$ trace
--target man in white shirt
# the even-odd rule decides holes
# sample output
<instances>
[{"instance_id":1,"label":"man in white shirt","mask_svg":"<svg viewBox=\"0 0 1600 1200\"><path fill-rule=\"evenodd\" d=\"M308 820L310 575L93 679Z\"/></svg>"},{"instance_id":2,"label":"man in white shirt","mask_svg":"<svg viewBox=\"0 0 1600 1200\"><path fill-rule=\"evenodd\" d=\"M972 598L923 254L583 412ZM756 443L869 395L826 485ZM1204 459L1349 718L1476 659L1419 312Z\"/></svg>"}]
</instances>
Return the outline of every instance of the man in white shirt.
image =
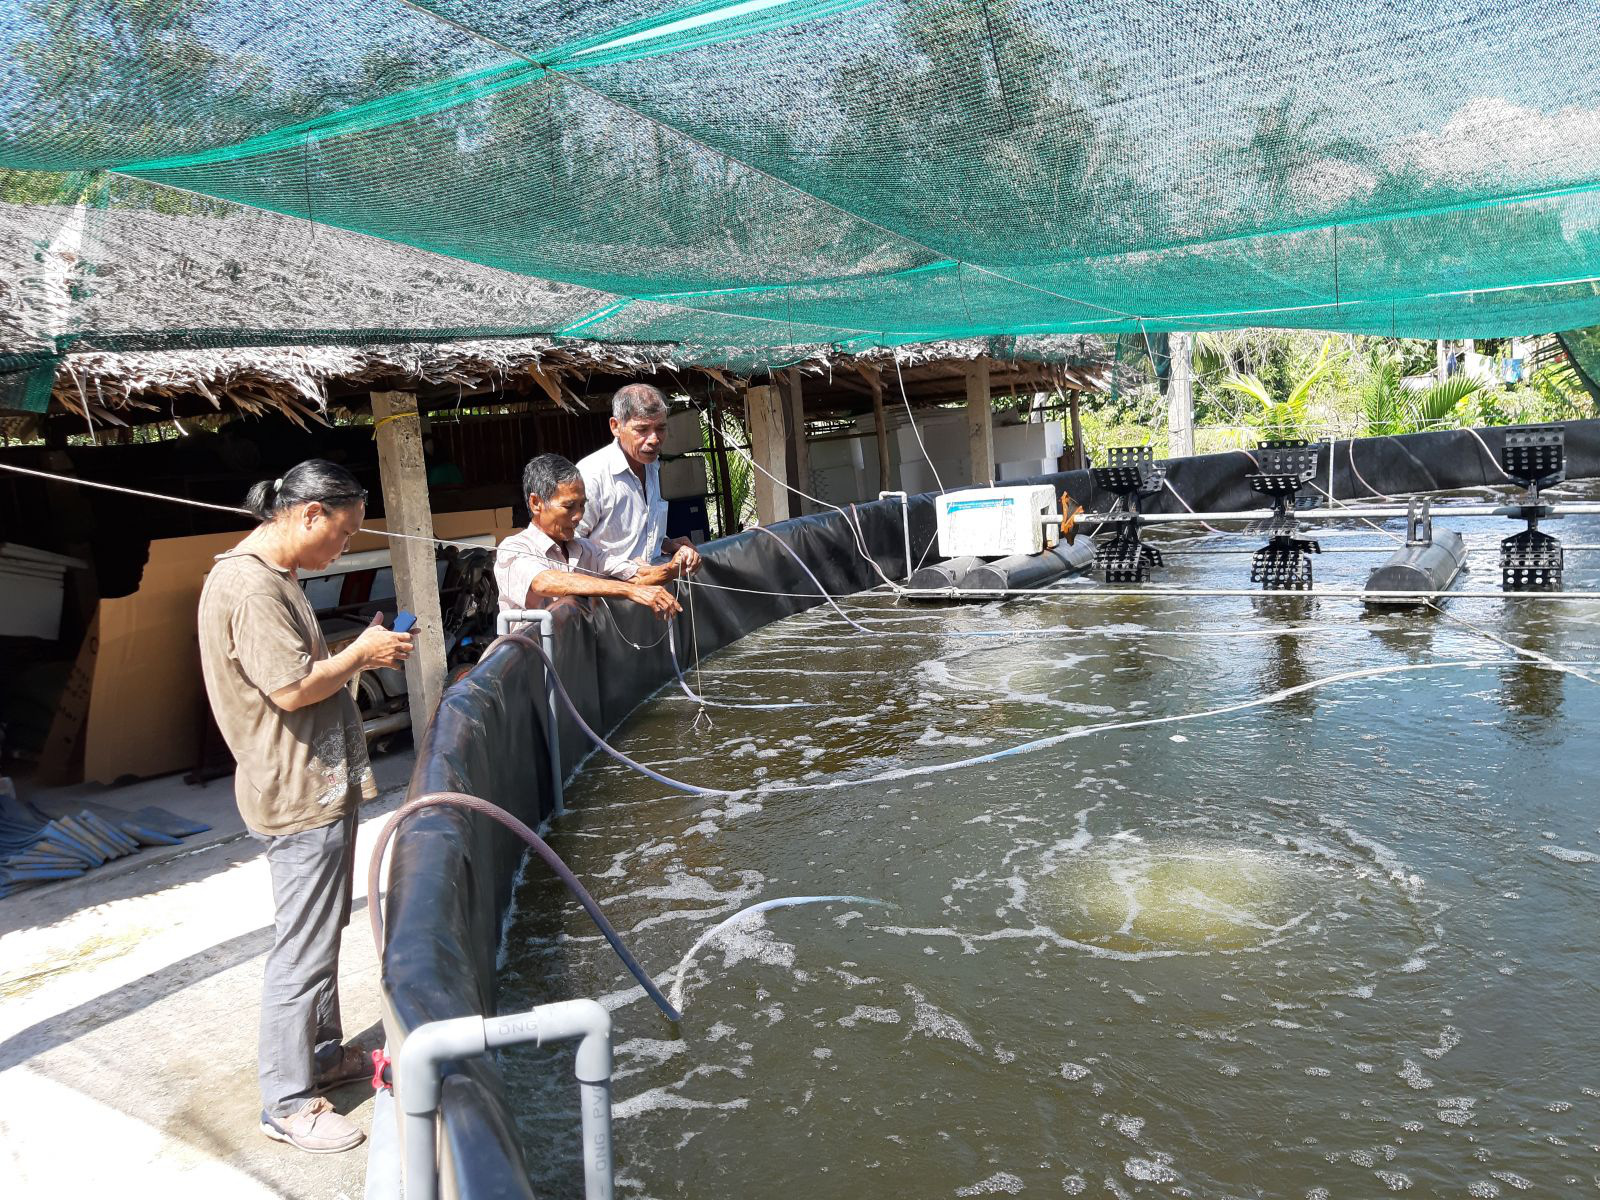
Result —
<instances>
[{"instance_id":1,"label":"man in white shirt","mask_svg":"<svg viewBox=\"0 0 1600 1200\"><path fill-rule=\"evenodd\" d=\"M590 539L607 552L642 563L652 563L669 553L687 574L698 570L702 560L689 538L665 538L667 504L660 496L660 445L667 429L668 405L663 393L649 384L629 384L615 393L610 428L615 440L578 463L589 501L577 534Z\"/></svg>"},{"instance_id":2,"label":"man in white shirt","mask_svg":"<svg viewBox=\"0 0 1600 1200\"><path fill-rule=\"evenodd\" d=\"M586 507L584 482L575 465L557 454L543 454L529 461L524 470L522 484L530 513L530 526L499 544L494 570L501 610L540 608L560 596L608 596L626 599L650 609L665 621L681 610L678 600L659 584L678 577L683 569L678 560L649 566L609 552L576 533Z\"/></svg>"}]
</instances>

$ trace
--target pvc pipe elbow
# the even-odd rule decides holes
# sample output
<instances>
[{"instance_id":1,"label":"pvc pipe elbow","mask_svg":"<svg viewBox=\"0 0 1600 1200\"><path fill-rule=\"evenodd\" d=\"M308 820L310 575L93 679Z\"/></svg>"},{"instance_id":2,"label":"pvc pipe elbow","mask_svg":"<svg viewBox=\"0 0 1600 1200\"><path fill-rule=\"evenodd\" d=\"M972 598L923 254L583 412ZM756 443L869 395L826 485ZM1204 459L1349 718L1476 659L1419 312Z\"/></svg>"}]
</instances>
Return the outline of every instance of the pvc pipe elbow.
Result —
<instances>
[{"instance_id":1,"label":"pvc pipe elbow","mask_svg":"<svg viewBox=\"0 0 1600 1200\"><path fill-rule=\"evenodd\" d=\"M496 618L496 636L506 636L514 623L536 623L542 636L554 635L554 617L547 609L513 609L498 611Z\"/></svg>"},{"instance_id":2,"label":"pvc pipe elbow","mask_svg":"<svg viewBox=\"0 0 1600 1200\"><path fill-rule=\"evenodd\" d=\"M578 1080L584 1083L602 1083L610 1080L612 1068L610 1037L612 1023L609 1011L593 999L579 999L543 1005L531 1012L485 1019L484 1028L487 1045L491 1048L529 1042L542 1045L554 1041L580 1039L575 1067Z\"/></svg>"},{"instance_id":3,"label":"pvc pipe elbow","mask_svg":"<svg viewBox=\"0 0 1600 1200\"><path fill-rule=\"evenodd\" d=\"M406 1037L395 1065L397 1102L403 1112L409 1115L430 1115L438 1108L443 1064L449 1060L480 1055L486 1050L485 1019L479 1016L469 1016L428 1023L414 1030Z\"/></svg>"}]
</instances>

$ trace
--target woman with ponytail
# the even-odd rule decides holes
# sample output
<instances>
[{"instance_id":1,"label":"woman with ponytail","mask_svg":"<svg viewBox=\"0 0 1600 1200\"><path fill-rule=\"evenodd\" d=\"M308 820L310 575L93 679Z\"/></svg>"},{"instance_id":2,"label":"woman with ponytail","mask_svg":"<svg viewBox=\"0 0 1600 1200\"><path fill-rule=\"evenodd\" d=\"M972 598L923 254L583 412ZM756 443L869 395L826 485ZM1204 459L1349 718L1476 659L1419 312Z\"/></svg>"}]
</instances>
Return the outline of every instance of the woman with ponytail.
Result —
<instances>
[{"instance_id":1,"label":"woman with ponytail","mask_svg":"<svg viewBox=\"0 0 1600 1200\"><path fill-rule=\"evenodd\" d=\"M269 1137L317 1154L347 1150L362 1142L363 1134L320 1093L371 1072L359 1050L343 1046L337 987L339 939L351 909L357 807L377 793L350 684L365 669L399 666L411 652L413 635L386 630L380 613L355 642L331 656L298 578L301 571L320 571L341 554L364 518L366 493L347 469L314 459L250 488L244 504L261 523L232 550L219 556L204 585L199 607L199 641L206 688L219 729L237 761L235 796L246 826L264 846L276 902L275 941L265 965L258 1060L262 1099L261 1130Z\"/></svg>"}]
</instances>

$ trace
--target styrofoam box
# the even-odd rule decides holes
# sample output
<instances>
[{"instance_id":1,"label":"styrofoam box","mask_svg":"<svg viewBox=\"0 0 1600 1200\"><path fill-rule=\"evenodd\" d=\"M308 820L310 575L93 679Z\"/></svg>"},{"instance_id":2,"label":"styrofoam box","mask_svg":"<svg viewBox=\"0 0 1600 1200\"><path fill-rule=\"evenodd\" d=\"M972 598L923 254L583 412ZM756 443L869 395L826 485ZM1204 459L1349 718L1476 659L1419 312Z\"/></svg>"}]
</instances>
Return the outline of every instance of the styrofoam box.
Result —
<instances>
[{"instance_id":1,"label":"styrofoam box","mask_svg":"<svg viewBox=\"0 0 1600 1200\"><path fill-rule=\"evenodd\" d=\"M937 522L939 553L945 558L973 555L989 558L1019 554L1038 554L1043 548L1043 528L1040 518L1054 511L1056 490L1048 484L1022 487L971 489L939 496L937 503Z\"/></svg>"},{"instance_id":2,"label":"styrofoam box","mask_svg":"<svg viewBox=\"0 0 1600 1200\"><path fill-rule=\"evenodd\" d=\"M1013 462L1037 459L1056 458L1062 453L1063 445L1061 425L1053 423L1025 424L996 427L993 432L994 455L998 462Z\"/></svg>"},{"instance_id":3,"label":"styrofoam box","mask_svg":"<svg viewBox=\"0 0 1600 1200\"><path fill-rule=\"evenodd\" d=\"M998 481L1005 482L1024 479L1053 473L1057 470L1056 459L1029 459L1018 461L998 463Z\"/></svg>"},{"instance_id":4,"label":"styrofoam box","mask_svg":"<svg viewBox=\"0 0 1600 1200\"><path fill-rule=\"evenodd\" d=\"M663 499L674 499L707 495L706 475L703 455L695 454L668 461L662 460L660 475L660 492Z\"/></svg>"},{"instance_id":5,"label":"styrofoam box","mask_svg":"<svg viewBox=\"0 0 1600 1200\"><path fill-rule=\"evenodd\" d=\"M922 460L903 460L899 467L901 489L913 495L941 490L941 484L946 488L962 486L969 481L969 467L966 459L936 460L932 468Z\"/></svg>"},{"instance_id":6,"label":"styrofoam box","mask_svg":"<svg viewBox=\"0 0 1600 1200\"><path fill-rule=\"evenodd\" d=\"M660 448L663 453L676 455L703 447L703 435L699 411L691 409L674 413L668 418L666 432ZM690 494L705 494L704 491Z\"/></svg>"},{"instance_id":7,"label":"styrofoam box","mask_svg":"<svg viewBox=\"0 0 1600 1200\"><path fill-rule=\"evenodd\" d=\"M0 635L54 640L58 637L64 594L62 570L9 564L0 574Z\"/></svg>"},{"instance_id":8,"label":"styrofoam box","mask_svg":"<svg viewBox=\"0 0 1600 1200\"><path fill-rule=\"evenodd\" d=\"M923 445L927 455L942 466L942 460L966 456L968 452L968 439L964 413L951 413L937 417L919 417L915 431L909 424L896 430L894 439L898 446L903 461L923 460ZM917 442L920 433L922 445Z\"/></svg>"},{"instance_id":9,"label":"styrofoam box","mask_svg":"<svg viewBox=\"0 0 1600 1200\"><path fill-rule=\"evenodd\" d=\"M865 497L861 471L856 467L845 465L819 468L813 465L809 473L810 479L808 490L817 499L841 506L863 500Z\"/></svg>"},{"instance_id":10,"label":"styrofoam box","mask_svg":"<svg viewBox=\"0 0 1600 1200\"><path fill-rule=\"evenodd\" d=\"M863 464L863 447L861 438L832 438L824 441L809 441L807 445L808 466L813 470L846 467L860 469ZM876 456L876 450L874 445L872 452Z\"/></svg>"}]
</instances>

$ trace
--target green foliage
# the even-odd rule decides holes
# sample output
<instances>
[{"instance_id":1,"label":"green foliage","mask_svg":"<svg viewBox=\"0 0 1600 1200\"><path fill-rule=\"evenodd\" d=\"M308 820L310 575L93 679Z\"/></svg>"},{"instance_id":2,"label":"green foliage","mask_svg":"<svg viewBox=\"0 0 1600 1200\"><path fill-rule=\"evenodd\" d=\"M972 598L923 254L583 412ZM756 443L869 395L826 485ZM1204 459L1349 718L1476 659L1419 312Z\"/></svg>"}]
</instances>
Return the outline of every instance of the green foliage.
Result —
<instances>
[{"instance_id":1,"label":"green foliage","mask_svg":"<svg viewBox=\"0 0 1600 1200\"><path fill-rule=\"evenodd\" d=\"M1447 424L1455 417L1462 402L1483 391L1485 386L1481 381L1458 374L1411 397L1411 410L1415 427L1420 430L1428 429Z\"/></svg>"},{"instance_id":2,"label":"green foliage","mask_svg":"<svg viewBox=\"0 0 1600 1200\"><path fill-rule=\"evenodd\" d=\"M726 463L734 517L738 525L733 529L715 529L715 536L729 536L755 521L754 472L749 460L736 450L730 449L723 457ZM749 435L738 417L723 411L720 431L724 445L731 447L744 446ZM701 412L702 447L710 448L713 444L710 416ZM707 506L708 519L720 525L719 507L713 503ZM708 461L707 466L714 471L714 461Z\"/></svg>"},{"instance_id":3,"label":"green foliage","mask_svg":"<svg viewBox=\"0 0 1600 1200\"><path fill-rule=\"evenodd\" d=\"M1256 406L1249 414L1249 423L1259 428L1264 437L1272 439L1300 438L1308 436L1309 401L1312 390L1319 380L1331 370L1337 361L1333 353L1336 339L1329 337L1324 342L1316 361L1302 377L1287 388L1282 400L1275 398L1272 389L1255 375L1234 375L1223 381L1221 387L1244 397Z\"/></svg>"}]
</instances>

